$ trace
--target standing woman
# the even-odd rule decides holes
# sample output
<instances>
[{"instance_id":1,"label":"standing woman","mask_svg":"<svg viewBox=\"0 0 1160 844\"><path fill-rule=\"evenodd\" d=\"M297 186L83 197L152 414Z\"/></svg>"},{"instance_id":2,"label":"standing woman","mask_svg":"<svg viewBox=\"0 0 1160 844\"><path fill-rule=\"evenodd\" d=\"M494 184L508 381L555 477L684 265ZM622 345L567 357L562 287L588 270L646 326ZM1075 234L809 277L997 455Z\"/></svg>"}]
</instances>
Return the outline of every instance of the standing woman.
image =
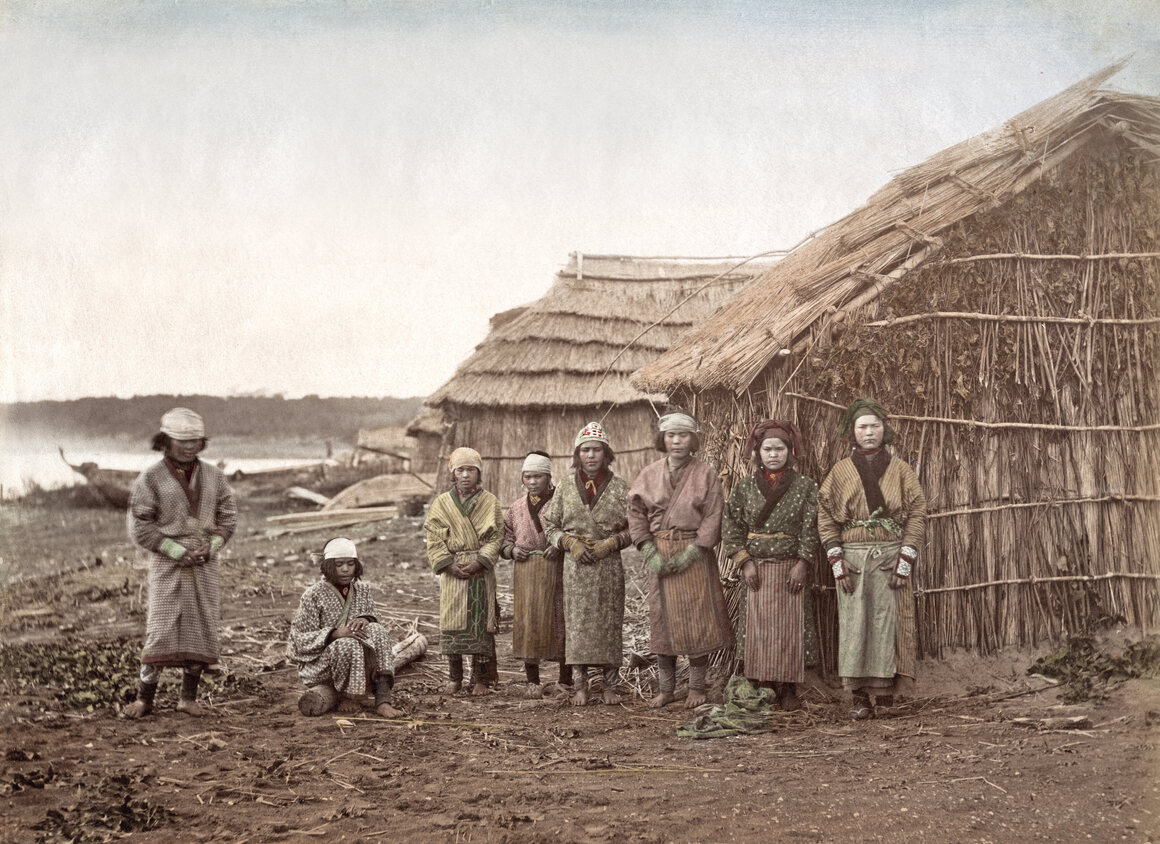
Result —
<instances>
[{"instance_id":1,"label":"standing woman","mask_svg":"<svg viewBox=\"0 0 1160 844\"><path fill-rule=\"evenodd\" d=\"M488 693L489 664L496 660L495 635L497 625L495 565L504 533L503 509L495 495L481 488L482 458L473 448L459 447L451 453L449 463L453 484L450 490L437 496L430 506L425 525L427 558L434 572L440 579L440 651L449 661L449 680L444 693L454 694L460 691L463 681L463 655L471 655L471 695L482 696Z\"/></svg>"},{"instance_id":2,"label":"standing woman","mask_svg":"<svg viewBox=\"0 0 1160 844\"><path fill-rule=\"evenodd\" d=\"M674 700L677 655L687 655L691 665L686 709L706 703L708 655L729 646L733 637L713 549L720 541L724 494L715 469L693 456L700 446L698 421L683 412L672 412L659 418L656 448L666 456L641 470L630 489L628 517L631 535L649 567L650 648L657 655L661 689L648 705L659 709Z\"/></svg>"},{"instance_id":3,"label":"standing woman","mask_svg":"<svg viewBox=\"0 0 1160 844\"><path fill-rule=\"evenodd\" d=\"M744 642L744 676L762 686L773 688L784 711L801 708L795 684L804 681L804 592L819 543L817 531L818 487L814 481L796 471L795 464L802 451L802 436L796 424L782 420L765 420L753 426L744 453L753 462L753 474L741 480L731 492L722 523L723 550L741 573L748 588Z\"/></svg>"},{"instance_id":4,"label":"standing woman","mask_svg":"<svg viewBox=\"0 0 1160 844\"><path fill-rule=\"evenodd\" d=\"M125 709L124 716L136 719L151 713L162 666L183 668L182 688L177 709L192 717L205 714L196 697L202 671L219 660L220 584L218 553L236 528L237 510L234 493L219 468L196 457L207 445L204 422L196 412L180 406L165 413L150 446L165 457L138 476L131 489L127 519L128 533L148 566L148 603L145 639L136 701Z\"/></svg>"},{"instance_id":5,"label":"standing woman","mask_svg":"<svg viewBox=\"0 0 1160 844\"><path fill-rule=\"evenodd\" d=\"M624 611L624 571L619 551L630 544L626 514L628 484L609 468L615 456L606 432L598 422L589 422L578 434L574 442L573 465L577 472L561 481L544 515L543 524L548 541L565 552L564 573L565 662L574 667L573 678L576 688L571 703L581 707L589 700L588 668L599 667L603 670L603 702L608 705L618 705L619 670L622 659L622 634Z\"/></svg>"},{"instance_id":6,"label":"standing woman","mask_svg":"<svg viewBox=\"0 0 1160 844\"><path fill-rule=\"evenodd\" d=\"M872 716L871 692L880 706L893 706L894 695L909 692L913 686L917 659L912 575L925 535L926 500L913 468L883 448L895 437L883 408L871 399L856 398L840 419L840 433L852 435L853 453L836 464L822 484L819 497L819 532L838 587L839 635L838 670L844 686L853 693L852 717L858 721Z\"/></svg>"}]
</instances>

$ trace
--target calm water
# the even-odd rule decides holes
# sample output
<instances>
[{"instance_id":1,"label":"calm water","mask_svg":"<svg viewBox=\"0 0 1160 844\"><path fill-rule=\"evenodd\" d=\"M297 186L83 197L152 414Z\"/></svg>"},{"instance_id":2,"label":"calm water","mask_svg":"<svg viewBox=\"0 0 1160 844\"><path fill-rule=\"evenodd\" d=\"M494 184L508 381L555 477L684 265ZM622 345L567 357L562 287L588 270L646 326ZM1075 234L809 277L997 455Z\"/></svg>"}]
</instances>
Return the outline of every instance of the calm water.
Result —
<instances>
[{"instance_id":1,"label":"calm water","mask_svg":"<svg viewBox=\"0 0 1160 844\"><path fill-rule=\"evenodd\" d=\"M130 439L107 439L47 438L9 429L0 431L0 497L11 498L24 494L32 484L48 489L85 483L84 479L62 461L56 446L62 446L68 461L76 465L91 461L104 468L142 471L159 458L159 454L149 450L148 443L138 443ZM326 456L326 444L322 441L276 442L221 438L210 442L202 458L214 463L224 460L226 472L238 470L249 471L318 462Z\"/></svg>"}]
</instances>

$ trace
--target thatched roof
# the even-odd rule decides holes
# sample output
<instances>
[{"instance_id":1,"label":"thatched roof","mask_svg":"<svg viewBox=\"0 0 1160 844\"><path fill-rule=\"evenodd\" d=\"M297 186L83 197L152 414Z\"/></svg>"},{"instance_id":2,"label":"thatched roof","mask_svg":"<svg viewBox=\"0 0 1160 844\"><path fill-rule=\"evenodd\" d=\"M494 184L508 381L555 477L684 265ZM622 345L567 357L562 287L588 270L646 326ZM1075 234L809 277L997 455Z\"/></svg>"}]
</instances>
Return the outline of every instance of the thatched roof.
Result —
<instances>
[{"instance_id":1,"label":"thatched roof","mask_svg":"<svg viewBox=\"0 0 1160 844\"><path fill-rule=\"evenodd\" d=\"M545 296L524 307L511 310L492 318L490 335L458 369L454 376L426 400L431 407L449 403L462 405L524 407L581 407L639 402L647 397L628 382L631 373L648 363L774 263L768 258L752 260L721 258L648 258L574 253ZM647 398L663 402L664 397L655 393Z\"/></svg>"},{"instance_id":2,"label":"thatched roof","mask_svg":"<svg viewBox=\"0 0 1160 844\"><path fill-rule=\"evenodd\" d=\"M743 392L778 353L784 355L802 343L806 331L827 313L871 301L885 288L939 252L938 233L977 212L998 206L1022 191L1085 144L1097 129L1110 129L1150 153L1160 154L1160 99L1098 90L1099 86L1123 67L1124 61L1104 69L1031 108L997 128L946 149L895 177L862 207L832 225L770 269L673 348L645 366L632 379L639 389L670 393L682 386L695 391L722 388Z\"/></svg>"},{"instance_id":3,"label":"thatched roof","mask_svg":"<svg viewBox=\"0 0 1160 844\"><path fill-rule=\"evenodd\" d=\"M432 436L442 437L446 427L444 421L444 417L441 411L430 407L424 404L415 418L408 423L405 430L405 435L409 437Z\"/></svg>"}]
</instances>

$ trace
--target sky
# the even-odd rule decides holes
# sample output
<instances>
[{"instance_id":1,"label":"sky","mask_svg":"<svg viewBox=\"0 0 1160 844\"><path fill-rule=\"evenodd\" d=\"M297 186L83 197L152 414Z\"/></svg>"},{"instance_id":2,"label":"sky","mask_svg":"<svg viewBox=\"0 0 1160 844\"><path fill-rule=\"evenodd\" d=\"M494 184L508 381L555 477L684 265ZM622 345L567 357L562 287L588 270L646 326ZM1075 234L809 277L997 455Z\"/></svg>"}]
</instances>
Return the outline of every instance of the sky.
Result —
<instances>
[{"instance_id":1,"label":"sky","mask_svg":"<svg viewBox=\"0 0 1160 844\"><path fill-rule=\"evenodd\" d=\"M1160 96L1160 7L1151 0L982 2L641 2L202 0L56 2L0 1L0 402L142 394L427 395L486 337L490 315L543 296L572 251L637 255L744 256L786 247L856 208L896 173L953 143L989 128L1119 58L1133 56L1111 88Z\"/></svg>"}]
</instances>

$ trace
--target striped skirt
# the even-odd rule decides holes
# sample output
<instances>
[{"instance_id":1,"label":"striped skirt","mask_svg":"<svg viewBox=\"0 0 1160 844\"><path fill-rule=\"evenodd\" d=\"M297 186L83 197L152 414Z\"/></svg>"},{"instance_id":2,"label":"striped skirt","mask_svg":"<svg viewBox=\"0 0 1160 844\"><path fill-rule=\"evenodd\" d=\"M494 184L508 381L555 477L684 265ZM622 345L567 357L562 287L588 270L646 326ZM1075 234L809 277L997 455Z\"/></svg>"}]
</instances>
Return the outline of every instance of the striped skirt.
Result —
<instances>
[{"instance_id":1,"label":"striped skirt","mask_svg":"<svg viewBox=\"0 0 1160 844\"><path fill-rule=\"evenodd\" d=\"M791 568L797 563L797 559L785 560L763 559L754 558L761 579L757 589L747 589L744 659L744 673L747 678L760 682L802 682L804 678L804 591L792 594L786 583Z\"/></svg>"},{"instance_id":2,"label":"striped skirt","mask_svg":"<svg viewBox=\"0 0 1160 844\"><path fill-rule=\"evenodd\" d=\"M563 559L552 563L540 552L535 552L526 561L513 563L513 617L512 652L516 658L526 660L564 660Z\"/></svg>"},{"instance_id":3,"label":"striped skirt","mask_svg":"<svg viewBox=\"0 0 1160 844\"><path fill-rule=\"evenodd\" d=\"M727 612L716 559L711 553L703 551L700 559L681 572L661 577L650 571L649 584L650 648L654 654L700 656L730 647L734 637ZM679 551L693 544L691 538L666 538L659 536L655 539L662 558L670 559Z\"/></svg>"}]
</instances>

